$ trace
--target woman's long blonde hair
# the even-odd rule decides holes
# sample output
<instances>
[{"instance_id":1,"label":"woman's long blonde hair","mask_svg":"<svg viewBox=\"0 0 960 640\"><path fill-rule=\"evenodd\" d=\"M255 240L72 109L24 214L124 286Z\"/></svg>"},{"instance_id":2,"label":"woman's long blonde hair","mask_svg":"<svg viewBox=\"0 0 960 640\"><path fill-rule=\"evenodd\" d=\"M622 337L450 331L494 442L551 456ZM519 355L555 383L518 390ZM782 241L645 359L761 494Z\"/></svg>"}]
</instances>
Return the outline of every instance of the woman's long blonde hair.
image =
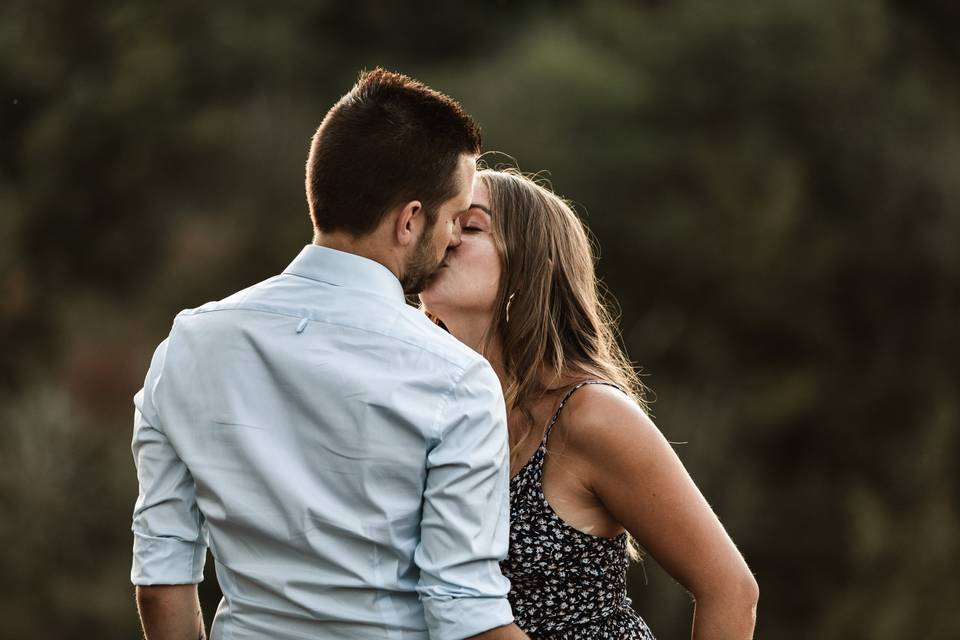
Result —
<instances>
[{"instance_id":1,"label":"woman's long blonde hair","mask_svg":"<svg viewBox=\"0 0 960 640\"><path fill-rule=\"evenodd\" d=\"M493 237L501 259L502 273L492 319L480 351L485 352L495 337L500 342L505 378L504 393L508 414L518 409L526 419L511 423L511 467L518 468L525 443L534 437L542 437L531 411L532 404L545 394L591 378L617 384L646 411L645 388L617 340L617 324L595 273L596 256L588 229L569 204L542 183L512 168L495 170L483 169L476 174L489 191ZM630 556L636 560L641 556L635 542L630 540Z\"/></svg>"},{"instance_id":2,"label":"woman's long blonde hair","mask_svg":"<svg viewBox=\"0 0 960 640\"><path fill-rule=\"evenodd\" d=\"M507 381L504 391L508 412L518 408L528 414L532 403L545 393L581 380L597 379L615 383L630 395L646 410L645 389L634 368L617 341L617 326L595 274L595 253L587 228L568 203L541 183L512 168L478 171L478 177L488 189L491 204L493 237L501 259L502 274L491 323L481 349L485 349L495 337L499 339ZM512 434L511 440L518 445L517 435L529 437L530 433ZM544 379L558 381L553 385L543 383Z\"/></svg>"}]
</instances>

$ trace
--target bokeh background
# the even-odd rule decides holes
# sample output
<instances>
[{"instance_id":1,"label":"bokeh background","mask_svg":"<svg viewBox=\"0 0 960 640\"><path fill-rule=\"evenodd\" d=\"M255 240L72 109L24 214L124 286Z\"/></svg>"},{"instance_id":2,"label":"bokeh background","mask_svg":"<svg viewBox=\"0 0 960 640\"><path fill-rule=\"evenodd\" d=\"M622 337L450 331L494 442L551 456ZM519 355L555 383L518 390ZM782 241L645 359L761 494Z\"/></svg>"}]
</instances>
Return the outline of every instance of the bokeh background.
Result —
<instances>
[{"instance_id":1,"label":"bokeh background","mask_svg":"<svg viewBox=\"0 0 960 640\"><path fill-rule=\"evenodd\" d=\"M129 639L139 634L129 575L130 515L137 489L130 449L132 397L176 311L219 298L280 271L311 236L301 184L308 140L325 112L362 69L380 65L405 72L459 98L482 125L487 149L508 153L526 171L548 170L555 190L577 202L602 247L598 270L621 307L622 340L656 394L654 415L754 570L761 587L757 638L960 638L960 475L958 471L960 402L960 5L949 0L737 0L549 2L204 1L192 2L7 0L0 13L0 638ZM649 558L630 575L633 603L661 639L689 637L691 610L689 595ZM201 590L208 618L220 594L210 570Z\"/></svg>"}]
</instances>

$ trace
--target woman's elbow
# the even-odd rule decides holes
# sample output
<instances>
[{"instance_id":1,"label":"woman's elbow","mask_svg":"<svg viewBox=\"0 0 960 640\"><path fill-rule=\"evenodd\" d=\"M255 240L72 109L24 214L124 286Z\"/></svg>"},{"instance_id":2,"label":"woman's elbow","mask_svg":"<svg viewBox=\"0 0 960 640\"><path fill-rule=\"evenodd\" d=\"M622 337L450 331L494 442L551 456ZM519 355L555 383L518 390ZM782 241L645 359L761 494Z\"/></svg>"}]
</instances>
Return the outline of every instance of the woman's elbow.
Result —
<instances>
[{"instance_id":1,"label":"woman's elbow","mask_svg":"<svg viewBox=\"0 0 960 640\"><path fill-rule=\"evenodd\" d=\"M728 590L728 604L745 613L749 614L751 618L755 619L759 598L759 586L757 580L751 572L746 571L735 578L731 579L730 583L734 586Z\"/></svg>"},{"instance_id":2,"label":"woman's elbow","mask_svg":"<svg viewBox=\"0 0 960 640\"><path fill-rule=\"evenodd\" d=\"M759 600L759 585L753 574L748 572L744 578L744 585L743 589L745 602L747 602L755 609Z\"/></svg>"},{"instance_id":3,"label":"woman's elbow","mask_svg":"<svg viewBox=\"0 0 960 640\"><path fill-rule=\"evenodd\" d=\"M744 579L743 594L743 599L744 605L748 607L749 615L751 619L755 624L757 608L759 599L759 585L756 579L752 573L747 573Z\"/></svg>"},{"instance_id":4,"label":"woman's elbow","mask_svg":"<svg viewBox=\"0 0 960 640\"><path fill-rule=\"evenodd\" d=\"M755 613L759 598L759 585L753 574L747 570L745 570L735 575L713 580L709 586L705 585L698 591L691 592L694 601L702 605L721 605L729 610L738 610Z\"/></svg>"}]
</instances>

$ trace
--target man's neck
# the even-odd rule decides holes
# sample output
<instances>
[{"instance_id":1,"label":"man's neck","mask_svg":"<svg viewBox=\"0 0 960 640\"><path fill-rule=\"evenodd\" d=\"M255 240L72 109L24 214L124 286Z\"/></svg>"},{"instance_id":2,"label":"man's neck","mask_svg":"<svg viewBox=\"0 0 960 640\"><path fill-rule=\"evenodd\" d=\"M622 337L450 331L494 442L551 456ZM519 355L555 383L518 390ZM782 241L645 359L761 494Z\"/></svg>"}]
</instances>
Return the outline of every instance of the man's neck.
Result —
<instances>
[{"instance_id":1,"label":"man's neck","mask_svg":"<svg viewBox=\"0 0 960 640\"><path fill-rule=\"evenodd\" d=\"M383 250L374 234L369 234L362 236L356 236L343 232L321 232L317 231L313 239L313 244L324 247L360 256L375 261L387 268L399 279L402 275L400 267L403 259L398 259L389 252Z\"/></svg>"}]
</instances>

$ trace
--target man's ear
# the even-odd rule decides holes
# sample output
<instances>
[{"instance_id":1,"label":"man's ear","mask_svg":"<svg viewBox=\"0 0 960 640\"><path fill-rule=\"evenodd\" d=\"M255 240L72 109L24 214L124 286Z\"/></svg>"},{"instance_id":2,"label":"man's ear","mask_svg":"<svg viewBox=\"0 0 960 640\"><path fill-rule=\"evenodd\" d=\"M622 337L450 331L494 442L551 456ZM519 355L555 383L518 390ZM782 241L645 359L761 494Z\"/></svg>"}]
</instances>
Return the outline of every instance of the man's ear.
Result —
<instances>
[{"instance_id":1,"label":"man's ear","mask_svg":"<svg viewBox=\"0 0 960 640\"><path fill-rule=\"evenodd\" d=\"M423 210L422 203L418 200L414 200L406 203L399 211L395 220L395 226L394 230L397 241L403 246L407 246L416 242L423 230L425 216Z\"/></svg>"}]
</instances>

